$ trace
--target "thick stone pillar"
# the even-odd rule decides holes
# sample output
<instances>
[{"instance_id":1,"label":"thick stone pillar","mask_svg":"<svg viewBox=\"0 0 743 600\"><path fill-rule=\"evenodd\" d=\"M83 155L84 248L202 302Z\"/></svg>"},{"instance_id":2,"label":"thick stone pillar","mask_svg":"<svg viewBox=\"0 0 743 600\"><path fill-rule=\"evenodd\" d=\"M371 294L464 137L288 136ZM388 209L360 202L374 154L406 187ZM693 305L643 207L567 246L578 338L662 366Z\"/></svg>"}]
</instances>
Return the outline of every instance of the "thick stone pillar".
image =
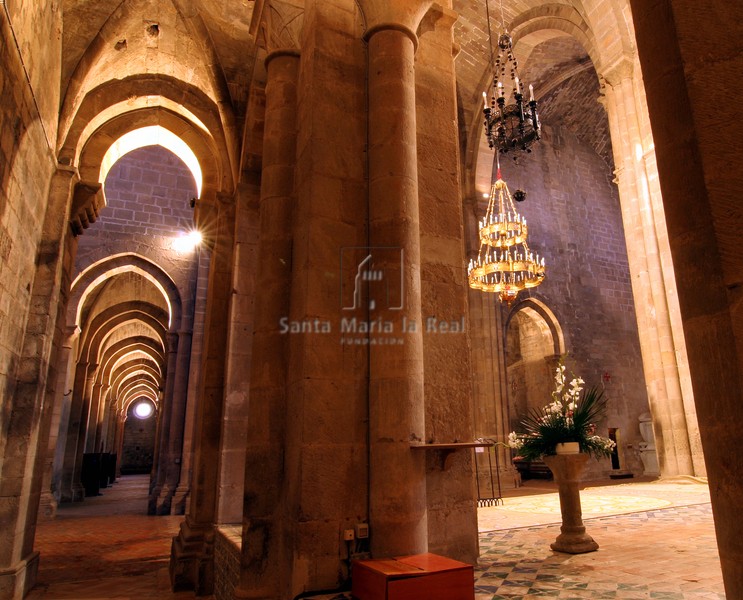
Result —
<instances>
[{"instance_id":1,"label":"thick stone pillar","mask_svg":"<svg viewBox=\"0 0 743 600\"><path fill-rule=\"evenodd\" d=\"M52 408L44 405L49 368L61 341L61 336L56 334L59 303L65 301L62 286L64 266L64 242L73 186L77 180L77 171L61 166L51 180L41 241L38 250L36 273L31 293L31 304L24 334L21 358L16 374L16 385L12 397L2 400L9 405L7 430L0 432L5 439L0 460L2 475L0 482L0 522L4 523L4 534L0 540L0 599L20 598L34 585L38 566L38 553L32 549L38 511Z\"/></svg>"},{"instance_id":2,"label":"thick stone pillar","mask_svg":"<svg viewBox=\"0 0 743 600\"><path fill-rule=\"evenodd\" d=\"M251 371L253 332L256 270L259 233L258 201L261 189L255 183L242 183L236 195L235 250L233 274L233 293L231 299L229 319L228 352L225 387L225 412L223 424L217 518L219 523L241 523L243 518L246 445L249 425L249 406Z\"/></svg>"},{"instance_id":3,"label":"thick stone pillar","mask_svg":"<svg viewBox=\"0 0 743 600\"><path fill-rule=\"evenodd\" d=\"M253 356L250 382L243 518L243 536L240 583L235 593L235 598L269 599L279 596L288 564L281 561L284 442L287 401L286 397L288 337L280 332L279 322L289 315L290 301L294 204L296 200L294 185L294 171L296 162L297 100L297 84L299 68L299 54L295 51L275 51L266 58L267 73L260 203L260 233L256 282L257 293L254 317Z\"/></svg>"},{"instance_id":4,"label":"thick stone pillar","mask_svg":"<svg viewBox=\"0 0 743 600\"><path fill-rule=\"evenodd\" d=\"M196 282L193 325L187 390L183 432L183 442L181 448L181 460L178 476L178 483L171 500L171 515L185 514L190 498L190 489L192 474L197 399L200 382L201 364L203 349L205 316L211 251L203 246L198 249L198 270Z\"/></svg>"},{"instance_id":5,"label":"thick stone pillar","mask_svg":"<svg viewBox=\"0 0 743 600\"><path fill-rule=\"evenodd\" d=\"M39 519L49 519L55 516L60 497L61 478L68 424L70 418L71 390L69 379L71 352L79 332L78 326L66 327L58 356L56 371L56 381L48 393L48 401L53 403L53 412L51 418L47 451L47 462L45 466L39 513Z\"/></svg>"},{"instance_id":6,"label":"thick stone pillar","mask_svg":"<svg viewBox=\"0 0 743 600\"><path fill-rule=\"evenodd\" d=\"M508 433L512 430L508 398L505 356L505 330L503 320L503 310L497 295L468 289L469 327L471 345L472 387L474 402L474 421L475 437L490 439L502 443L489 450L497 456L492 469L498 468L501 484L505 488L515 487L521 482L518 473L513 465L511 450L503 445L507 442ZM467 249L467 259L476 258L479 250L477 223L484 213L486 206L480 206L479 198L466 199L464 212L465 240L470 245ZM489 493L490 466L485 455L480 455L478 465L481 480L487 483Z\"/></svg>"},{"instance_id":7,"label":"thick stone pillar","mask_svg":"<svg viewBox=\"0 0 743 600\"><path fill-rule=\"evenodd\" d=\"M442 443L474 440L473 411L467 296L459 156L453 29L457 16L454 11L437 6L427 13L419 30L423 32L415 59L419 196L420 200L421 271L423 331L426 432L425 440ZM430 551L475 564L479 553L472 449L465 449L450 457L444 470L439 456L431 452L427 455L428 543Z\"/></svg>"},{"instance_id":8,"label":"thick stone pillar","mask_svg":"<svg viewBox=\"0 0 743 600\"><path fill-rule=\"evenodd\" d=\"M217 494L224 395L224 382L227 334L227 318L231 288L231 276L234 241L234 206L232 198L220 197L212 201L216 206L201 209L209 212L202 214L199 226L213 243L206 314L204 348L202 360L195 431L193 477L189 509L178 536L174 538L171 550L170 574L173 590L193 588L197 595L211 595L213 588L213 565L214 525L216 517ZM201 202L208 206L209 200Z\"/></svg>"},{"instance_id":9,"label":"thick stone pillar","mask_svg":"<svg viewBox=\"0 0 743 600\"><path fill-rule=\"evenodd\" d=\"M83 456L84 453L94 451L87 448L87 435L90 421L91 401L98 372L99 364L87 364L85 376L83 381L79 425L77 426L76 445L72 444L75 452L72 474L72 485L74 490L76 485L80 485L82 492L82 497L78 498L73 497L73 501L83 500L85 493L81 483Z\"/></svg>"},{"instance_id":10,"label":"thick stone pillar","mask_svg":"<svg viewBox=\"0 0 743 600\"><path fill-rule=\"evenodd\" d=\"M193 304L190 311L183 311L184 329L178 332L178 350L175 365L172 405L167 443L160 451L160 471L163 475L159 496L157 500L156 513L162 515L170 514L172 498L179 483L183 449L183 440L186 415L187 395L189 380L189 369L191 358L193 315ZM194 284L190 292L189 299L195 294L196 281L194 276Z\"/></svg>"},{"instance_id":11,"label":"thick stone pillar","mask_svg":"<svg viewBox=\"0 0 743 600\"><path fill-rule=\"evenodd\" d=\"M107 384L103 384L101 391L101 399L99 405L99 419L97 427L95 444L96 452L105 452L107 447L109 426L111 420L110 397L111 386Z\"/></svg>"},{"instance_id":12,"label":"thick stone pillar","mask_svg":"<svg viewBox=\"0 0 743 600\"><path fill-rule=\"evenodd\" d=\"M123 452L123 435L126 418L126 414L124 410L115 405L114 424L114 434L112 446L112 451L117 454L116 471L116 476L117 478L121 476L121 467Z\"/></svg>"},{"instance_id":13,"label":"thick stone pillar","mask_svg":"<svg viewBox=\"0 0 743 600\"><path fill-rule=\"evenodd\" d=\"M166 477L168 458L169 439L171 434L171 426L175 400L174 393L176 378L176 367L180 350L180 340L178 334L171 331L166 334L167 344L167 357L163 398L159 408L159 421L157 431L157 442L153 459L153 467L148 504L148 514L169 514L169 509L160 511L162 505L159 501Z\"/></svg>"},{"instance_id":14,"label":"thick stone pillar","mask_svg":"<svg viewBox=\"0 0 743 600\"><path fill-rule=\"evenodd\" d=\"M681 339L673 335L673 324L680 326L680 318L664 221L659 223L653 206L661 203L661 197L652 195L649 183L655 176L648 171L645 155L653 151L643 149L653 139L641 131L639 114L644 107L637 98L634 88L632 63L626 59L603 74L606 80L606 105L610 123L627 247L643 362L661 472L664 476L704 474L703 463L695 464L691 447L699 447L697 426L694 413L689 414L685 407L682 379L689 377L685 367L686 350Z\"/></svg>"},{"instance_id":15,"label":"thick stone pillar","mask_svg":"<svg viewBox=\"0 0 743 600\"><path fill-rule=\"evenodd\" d=\"M85 384L89 364L85 362L78 362L75 367L75 374L73 382L69 419L67 427L61 478L60 497L61 502L74 502L84 500L84 491L79 481L79 465L76 472L75 464L81 462L83 456L78 456L78 437L80 436L83 423L84 395ZM75 480L75 472L78 476Z\"/></svg>"},{"instance_id":16,"label":"thick stone pillar","mask_svg":"<svg viewBox=\"0 0 743 600\"><path fill-rule=\"evenodd\" d=\"M726 597L743 598L743 521L740 517L740 500L743 495L743 455L740 451L740 436L743 429L743 307L743 244L740 233L743 214L740 192L743 187L743 127L738 100L743 94L743 79L739 77L743 55L739 27L743 14L741 3L715 4L701 8L693 3L676 0L630 0L652 129L660 184L677 286L695 402L706 463ZM710 110L710 98L720 99ZM708 44L709 36L714 34L715 44Z\"/></svg>"},{"instance_id":17,"label":"thick stone pillar","mask_svg":"<svg viewBox=\"0 0 743 600\"><path fill-rule=\"evenodd\" d=\"M373 267L390 273L402 269L402 306L400 310L384 305L370 310L370 318L392 323L395 331L402 331L407 323L417 323L417 331L408 331L401 345L370 345L369 408L371 550L374 557L395 556L427 552L427 514L425 455L423 451L411 451L410 443L423 443L425 427L421 306L420 246L414 55L417 40L413 31L404 25L385 20L368 31L369 155L369 236L371 248L399 248L398 266L393 263L391 253L386 253Z\"/></svg>"},{"instance_id":18,"label":"thick stone pillar","mask_svg":"<svg viewBox=\"0 0 743 600\"><path fill-rule=\"evenodd\" d=\"M0 483L0 521L3 525L4 533L0 538L0 600L22 597L34 585L38 566L38 553L32 550L43 476L43 466L52 412L51 407L44 405L50 362L60 341L60 335L55 336L59 304L65 298L62 289L64 262L64 244L73 188L78 178L75 170L61 165L51 180L41 240L38 248L36 272L31 291L31 305L26 323L20 359L15 375L16 384L11 397L3 399L3 411L8 417L5 422L7 429L0 432L0 438L5 438L0 457L2 476Z\"/></svg>"},{"instance_id":19,"label":"thick stone pillar","mask_svg":"<svg viewBox=\"0 0 743 600\"><path fill-rule=\"evenodd\" d=\"M100 371L96 375L97 380L93 383L90 394L89 399L88 417L86 429L84 452L89 453L98 452L97 448L96 441L100 427L101 419L101 404L105 386L100 380L101 376Z\"/></svg>"}]
</instances>

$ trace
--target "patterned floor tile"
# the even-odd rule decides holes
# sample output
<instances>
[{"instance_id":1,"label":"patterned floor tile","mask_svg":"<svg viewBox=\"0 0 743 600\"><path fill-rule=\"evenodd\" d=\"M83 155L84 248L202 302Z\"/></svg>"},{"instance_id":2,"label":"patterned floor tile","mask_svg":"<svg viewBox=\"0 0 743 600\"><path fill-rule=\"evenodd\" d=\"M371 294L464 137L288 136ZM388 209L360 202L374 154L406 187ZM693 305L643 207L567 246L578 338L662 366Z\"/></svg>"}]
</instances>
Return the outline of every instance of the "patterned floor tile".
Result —
<instances>
[{"instance_id":1,"label":"patterned floor tile","mask_svg":"<svg viewBox=\"0 0 743 600\"><path fill-rule=\"evenodd\" d=\"M585 520L588 531L601 546L597 552L575 555L552 552L549 547L560 531L557 524L535 524L487 530L480 533L481 557L475 568L475 600L513 600L535 598L557 598L561 600L725 600L710 506L699 486L660 485L640 488L638 494L671 501L669 507L615 515L599 515ZM32 600L158 600L194 598L192 592L171 593L167 568L171 538L177 533L182 517L146 517L147 479L124 480L99 498L91 498L76 506L62 508L56 520L38 524L36 546L41 552L39 583L28 598ZM631 497L632 486L617 486L617 498L610 501L605 498L610 492L603 488L594 492L600 498L595 505L609 511L622 507L622 498ZM351 600L350 594L318 595L315 600ZM532 514L538 514L539 502L531 499ZM625 503L636 509L643 502ZM646 506L661 506L659 500ZM689 505L672 505L687 500Z\"/></svg>"}]
</instances>

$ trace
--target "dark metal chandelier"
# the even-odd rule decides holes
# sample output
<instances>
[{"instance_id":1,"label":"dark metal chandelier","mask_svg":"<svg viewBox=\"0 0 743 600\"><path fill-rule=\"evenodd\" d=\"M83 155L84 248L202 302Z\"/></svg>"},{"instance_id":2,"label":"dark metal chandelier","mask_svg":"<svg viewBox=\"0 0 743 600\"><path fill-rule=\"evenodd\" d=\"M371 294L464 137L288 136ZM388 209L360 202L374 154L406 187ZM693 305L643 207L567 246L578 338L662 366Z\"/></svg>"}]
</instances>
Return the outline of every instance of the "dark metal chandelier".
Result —
<instances>
[{"instance_id":1,"label":"dark metal chandelier","mask_svg":"<svg viewBox=\"0 0 743 600\"><path fill-rule=\"evenodd\" d=\"M537 102L534 97L533 85L529 85L529 101L524 100L524 84L519 78L517 61L514 56L512 38L507 30L503 16L503 8L501 0L501 19L504 32L499 36L497 58L494 53L488 1L486 0L486 7L493 78L490 94L483 92L484 102L484 118L485 132L489 146L504 154L513 151L531 152L530 146L540 138L540 123L537 111Z\"/></svg>"}]
</instances>

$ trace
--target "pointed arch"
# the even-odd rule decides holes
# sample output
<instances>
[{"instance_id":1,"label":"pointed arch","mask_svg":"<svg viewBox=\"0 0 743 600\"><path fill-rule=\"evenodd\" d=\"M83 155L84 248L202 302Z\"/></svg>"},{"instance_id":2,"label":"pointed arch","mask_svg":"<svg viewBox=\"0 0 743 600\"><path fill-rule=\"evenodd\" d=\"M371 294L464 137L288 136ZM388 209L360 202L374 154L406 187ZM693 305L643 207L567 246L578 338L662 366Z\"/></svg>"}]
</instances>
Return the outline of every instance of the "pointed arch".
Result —
<instances>
[{"instance_id":1,"label":"pointed arch","mask_svg":"<svg viewBox=\"0 0 743 600\"><path fill-rule=\"evenodd\" d=\"M542 301L536 298L528 297L520 300L509 313L505 325L506 331L512 319L521 311L532 311L538 315L550 331L552 340L553 354L556 356L560 356L566 353L566 348L565 339L562 328L557 318L549 307Z\"/></svg>"},{"instance_id":2,"label":"pointed arch","mask_svg":"<svg viewBox=\"0 0 743 600\"><path fill-rule=\"evenodd\" d=\"M178 331L181 323L182 301L176 284L164 270L153 262L135 253L124 253L112 255L93 264L80 273L73 282L68 305L68 324L80 327L81 314L85 301L91 292L108 278L124 272L134 272L142 276L152 283L162 294L168 308L168 326L171 331Z\"/></svg>"}]
</instances>

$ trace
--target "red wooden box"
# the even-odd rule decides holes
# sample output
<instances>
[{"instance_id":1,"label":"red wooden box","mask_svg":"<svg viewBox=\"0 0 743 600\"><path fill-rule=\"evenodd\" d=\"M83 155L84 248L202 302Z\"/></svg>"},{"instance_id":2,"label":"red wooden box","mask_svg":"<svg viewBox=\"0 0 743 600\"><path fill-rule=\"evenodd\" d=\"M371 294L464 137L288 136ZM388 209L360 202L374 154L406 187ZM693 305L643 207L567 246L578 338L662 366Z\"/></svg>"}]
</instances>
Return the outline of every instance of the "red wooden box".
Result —
<instances>
[{"instance_id":1,"label":"red wooden box","mask_svg":"<svg viewBox=\"0 0 743 600\"><path fill-rule=\"evenodd\" d=\"M352 589L353 597L357 600L474 600L474 575L472 566L458 561L430 553L387 559L354 561L353 566Z\"/></svg>"}]
</instances>

